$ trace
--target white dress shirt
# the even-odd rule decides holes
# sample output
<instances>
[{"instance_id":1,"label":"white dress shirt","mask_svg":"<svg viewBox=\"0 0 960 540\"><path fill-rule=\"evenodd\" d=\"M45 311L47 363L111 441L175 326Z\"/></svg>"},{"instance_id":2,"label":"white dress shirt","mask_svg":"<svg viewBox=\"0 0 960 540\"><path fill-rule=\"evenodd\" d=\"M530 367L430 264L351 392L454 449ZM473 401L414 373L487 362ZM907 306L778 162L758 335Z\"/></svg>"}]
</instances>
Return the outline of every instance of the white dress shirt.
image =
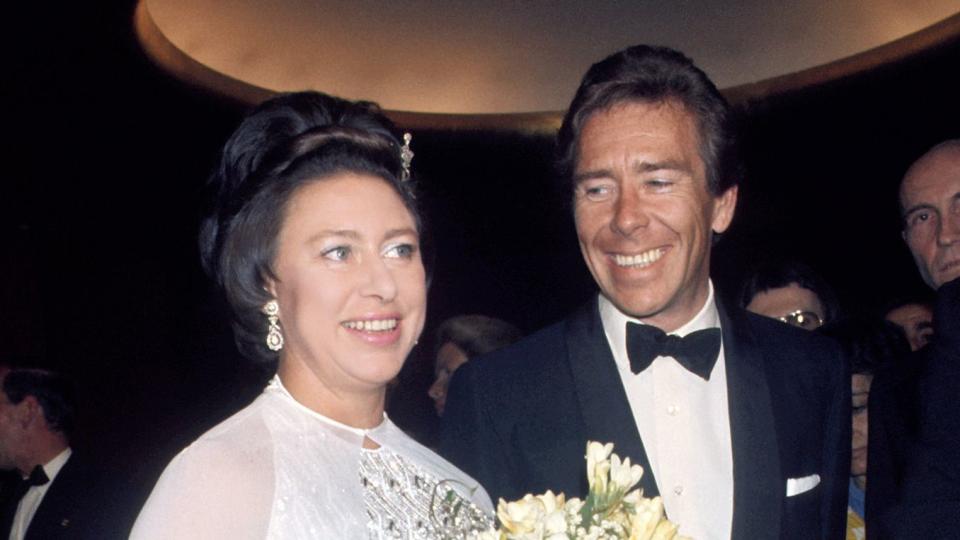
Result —
<instances>
[{"instance_id":1,"label":"white dress shirt","mask_svg":"<svg viewBox=\"0 0 960 540\"><path fill-rule=\"evenodd\" d=\"M629 403L669 519L679 524L681 534L701 540L730 538L732 530L733 502L733 466L725 362L723 345L708 381L690 372L671 357L659 357L646 369L637 375L632 372L626 346L626 322L641 322L622 313L601 294L599 301L601 320L627 394ZM696 316L671 334L683 336L698 330L719 327L719 317L714 298L713 286L710 282L708 299Z\"/></svg>"},{"instance_id":2,"label":"white dress shirt","mask_svg":"<svg viewBox=\"0 0 960 540\"><path fill-rule=\"evenodd\" d=\"M58 474L69 458L72 452L69 446L47 463L43 465L43 469L49 481L42 485L30 487L19 502L10 533L9 540L22 540L36 512L46 493Z\"/></svg>"}]
</instances>

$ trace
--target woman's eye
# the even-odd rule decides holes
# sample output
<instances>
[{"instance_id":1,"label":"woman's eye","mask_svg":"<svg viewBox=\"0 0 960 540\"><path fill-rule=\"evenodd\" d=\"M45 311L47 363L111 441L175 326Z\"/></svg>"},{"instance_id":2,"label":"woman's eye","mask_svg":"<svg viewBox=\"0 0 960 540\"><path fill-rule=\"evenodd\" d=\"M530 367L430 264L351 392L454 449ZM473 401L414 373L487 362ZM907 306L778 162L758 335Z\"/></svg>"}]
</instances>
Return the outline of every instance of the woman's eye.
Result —
<instances>
[{"instance_id":1,"label":"woman's eye","mask_svg":"<svg viewBox=\"0 0 960 540\"><path fill-rule=\"evenodd\" d=\"M322 252L322 256L327 259L335 261L342 261L347 259L350 253L350 248L346 246L337 246L328 249Z\"/></svg>"},{"instance_id":2,"label":"woman's eye","mask_svg":"<svg viewBox=\"0 0 960 540\"><path fill-rule=\"evenodd\" d=\"M416 247L412 244L399 244L390 247L386 250L385 255L387 258L408 259L412 257L416 251Z\"/></svg>"}]
</instances>

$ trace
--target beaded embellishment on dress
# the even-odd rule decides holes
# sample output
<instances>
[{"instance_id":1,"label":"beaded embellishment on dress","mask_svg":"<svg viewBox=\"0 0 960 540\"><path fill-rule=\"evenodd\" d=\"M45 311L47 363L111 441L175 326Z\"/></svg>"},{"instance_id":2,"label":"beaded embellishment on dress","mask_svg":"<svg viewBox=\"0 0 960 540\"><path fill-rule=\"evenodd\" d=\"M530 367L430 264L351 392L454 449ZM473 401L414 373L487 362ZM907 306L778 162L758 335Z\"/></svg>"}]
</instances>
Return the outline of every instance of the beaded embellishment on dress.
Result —
<instances>
[{"instance_id":1,"label":"beaded embellishment on dress","mask_svg":"<svg viewBox=\"0 0 960 540\"><path fill-rule=\"evenodd\" d=\"M360 461L360 481L364 491L364 502L368 517L368 537L372 540L397 539L409 540L418 539L451 539L466 538L469 532L488 529L492 524L492 519L476 506L458 494L448 480L438 480L394 453L382 448L375 451L365 450Z\"/></svg>"}]
</instances>

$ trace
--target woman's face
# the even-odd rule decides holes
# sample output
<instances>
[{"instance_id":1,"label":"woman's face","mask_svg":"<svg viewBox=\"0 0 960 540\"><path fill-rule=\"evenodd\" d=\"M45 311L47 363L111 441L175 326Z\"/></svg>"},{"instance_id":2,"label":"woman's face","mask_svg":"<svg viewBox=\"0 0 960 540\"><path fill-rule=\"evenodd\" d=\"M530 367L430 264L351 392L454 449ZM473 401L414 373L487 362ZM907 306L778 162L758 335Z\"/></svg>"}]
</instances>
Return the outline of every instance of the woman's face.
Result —
<instances>
[{"instance_id":1,"label":"woman's face","mask_svg":"<svg viewBox=\"0 0 960 540\"><path fill-rule=\"evenodd\" d=\"M868 459L868 408L869 394L872 382L872 375L864 374L854 374L851 381L852 395L852 441L851 476L862 476L866 474Z\"/></svg>"},{"instance_id":2,"label":"woman's face","mask_svg":"<svg viewBox=\"0 0 960 540\"><path fill-rule=\"evenodd\" d=\"M455 344L451 342L446 342L438 349L435 367L435 380L428 390L428 394L434 401L435 408L438 416L443 416L450 379L455 371L468 360L466 353Z\"/></svg>"},{"instance_id":3,"label":"woman's face","mask_svg":"<svg viewBox=\"0 0 960 540\"><path fill-rule=\"evenodd\" d=\"M278 239L273 269L277 279L268 285L279 304L284 343L280 361L284 373L295 373L335 394L382 389L398 372L422 330L425 317L425 274L419 250L419 238L413 217L394 190L380 178L365 174L343 173L304 185L289 200Z\"/></svg>"}]
</instances>

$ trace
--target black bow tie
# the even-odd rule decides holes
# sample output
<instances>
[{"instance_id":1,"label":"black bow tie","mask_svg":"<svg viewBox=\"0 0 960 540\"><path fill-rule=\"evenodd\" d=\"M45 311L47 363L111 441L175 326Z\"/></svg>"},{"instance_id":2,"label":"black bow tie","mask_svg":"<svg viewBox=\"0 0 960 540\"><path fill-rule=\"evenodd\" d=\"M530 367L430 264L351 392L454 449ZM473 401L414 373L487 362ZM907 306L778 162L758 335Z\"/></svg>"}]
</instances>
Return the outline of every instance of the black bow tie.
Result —
<instances>
[{"instance_id":1,"label":"black bow tie","mask_svg":"<svg viewBox=\"0 0 960 540\"><path fill-rule=\"evenodd\" d=\"M43 485L50 482L44 471L42 466L36 465L28 477L19 479L19 481L13 483L9 496L5 498L5 502L0 507L0 537L6 538L11 529L19 502L29 489L34 486Z\"/></svg>"},{"instance_id":2,"label":"black bow tie","mask_svg":"<svg viewBox=\"0 0 960 540\"><path fill-rule=\"evenodd\" d=\"M644 370L659 356L668 356L673 358L688 370L704 379L708 380L719 353L721 341L721 332L717 327L693 332L683 337L668 335L657 327L627 322L627 349L632 371L636 374Z\"/></svg>"},{"instance_id":3,"label":"black bow tie","mask_svg":"<svg viewBox=\"0 0 960 540\"><path fill-rule=\"evenodd\" d=\"M21 481L28 487L44 485L49 482L49 480L42 466L37 464L32 470L30 475Z\"/></svg>"}]
</instances>

